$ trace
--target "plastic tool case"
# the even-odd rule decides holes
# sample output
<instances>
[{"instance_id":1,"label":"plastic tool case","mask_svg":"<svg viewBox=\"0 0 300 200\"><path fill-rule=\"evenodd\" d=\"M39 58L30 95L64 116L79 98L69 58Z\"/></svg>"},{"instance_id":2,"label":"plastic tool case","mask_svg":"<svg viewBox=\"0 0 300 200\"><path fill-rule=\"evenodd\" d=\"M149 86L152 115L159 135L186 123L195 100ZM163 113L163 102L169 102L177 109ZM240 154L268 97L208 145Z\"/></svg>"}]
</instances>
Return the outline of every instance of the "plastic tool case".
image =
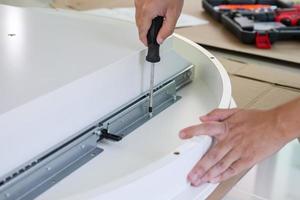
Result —
<instances>
[{"instance_id":1,"label":"plastic tool case","mask_svg":"<svg viewBox=\"0 0 300 200\"><path fill-rule=\"evenodd\" d=\"M279 40L293 40L300 39L300 7L294 6L285 2L274 0L234 0L230 1L222 0L203 0L203 7L213 18L222 23L244 43L249 44L255 44L258 48L262 48L266 49L271 48L271 44ZM234 6L239 7L241 8L235 8Z\"/></svg>"}]
</instances>

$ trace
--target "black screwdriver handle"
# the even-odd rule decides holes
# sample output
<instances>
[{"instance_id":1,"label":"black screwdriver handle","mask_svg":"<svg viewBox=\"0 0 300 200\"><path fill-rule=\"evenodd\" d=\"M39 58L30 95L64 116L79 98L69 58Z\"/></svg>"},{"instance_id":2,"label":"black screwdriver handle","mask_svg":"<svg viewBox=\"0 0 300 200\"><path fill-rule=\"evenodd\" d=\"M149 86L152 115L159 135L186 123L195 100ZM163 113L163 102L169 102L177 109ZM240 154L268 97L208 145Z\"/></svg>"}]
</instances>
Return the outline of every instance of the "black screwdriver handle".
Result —
<instances>
[{"instance_id":1,"label":"black screwdriver handle","mask_svg":"<svg viewBox=\"0 0 300 200\"><path fill-rule=\"evenodd\" d=\"M158 16L152 20L152 23L147 35L148 49L148 53L146 57L147 62L156 63L160 61L159 47L161 46L157 43L157 36L163 24L164 17Z\"/></svg>"}]
</instances>

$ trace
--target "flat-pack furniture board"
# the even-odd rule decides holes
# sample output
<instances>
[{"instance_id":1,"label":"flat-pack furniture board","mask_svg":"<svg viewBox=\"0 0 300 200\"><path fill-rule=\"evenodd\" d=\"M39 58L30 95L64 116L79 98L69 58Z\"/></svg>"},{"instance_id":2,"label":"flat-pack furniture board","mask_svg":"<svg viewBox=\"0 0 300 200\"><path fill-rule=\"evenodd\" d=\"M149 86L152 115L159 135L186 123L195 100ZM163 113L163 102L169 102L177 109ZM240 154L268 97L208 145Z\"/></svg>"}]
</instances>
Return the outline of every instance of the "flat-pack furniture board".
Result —
<instances>
[{"instance_id":1,"label":"flat-pack furniture board","mask_svg":"<svg viewBox=\"0 0 300 200\"><path fill-rule=\"evenodd\" d=\"M204 136L185 141L179 139L178 134L180 129L198 122L198 117L217 107L222 108L231 108L231 88L229 78L223 67L215 57L201 47L179 35L173 35L161 47L161 62L156 65L155 72L154 115L151 119L147 113L150 64L145 61L146 50L138 40L136 28L133 24L104 17L81 15L74 13L44 9L19 8L0 5L0 58L0 89L1 93L0 106L0 200L21 199L198 199L205 199L214 189L216 184L205 184L198 188L192 188L186 180L186 176L196 162L205 154L212 142L211 138Z\"/></svg>"}]
</instances>

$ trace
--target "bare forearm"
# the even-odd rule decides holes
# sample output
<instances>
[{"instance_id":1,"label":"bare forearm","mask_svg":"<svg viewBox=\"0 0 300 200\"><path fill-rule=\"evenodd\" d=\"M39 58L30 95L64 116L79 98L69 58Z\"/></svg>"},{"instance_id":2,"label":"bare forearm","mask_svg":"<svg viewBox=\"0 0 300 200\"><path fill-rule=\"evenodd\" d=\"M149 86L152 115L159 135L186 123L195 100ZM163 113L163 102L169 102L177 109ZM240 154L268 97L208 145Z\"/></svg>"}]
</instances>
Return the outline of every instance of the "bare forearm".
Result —
<instances>
[{"instance_id":1,"label":"bare forearm","mask_svg":"<svg viewBox=\"0 0 300 200\"><path fill-rule=\"evenodd\" d=\"M282 105L274 109L275 112L277 116L277 123L279 130L283 133L285 137L288 141L300 137L300 98L297 98L297 99Z\"/></svg>"}]
</instances>

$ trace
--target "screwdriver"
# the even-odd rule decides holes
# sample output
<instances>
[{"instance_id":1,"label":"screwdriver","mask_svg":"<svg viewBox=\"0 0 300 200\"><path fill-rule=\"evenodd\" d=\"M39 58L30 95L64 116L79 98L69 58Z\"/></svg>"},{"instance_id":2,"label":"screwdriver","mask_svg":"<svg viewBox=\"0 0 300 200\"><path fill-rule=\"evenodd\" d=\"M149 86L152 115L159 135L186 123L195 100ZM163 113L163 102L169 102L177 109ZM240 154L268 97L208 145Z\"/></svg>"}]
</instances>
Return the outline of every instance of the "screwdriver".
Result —
<instances>
[{"instance_id":1,"label":"screwdriver","mask_svg":"<svg viewBox=\"0 0 300 200\"><path fill-rule=\"evenodd\" d=\"M160 56L159 49L160 45L157 42L157 36L162 26L164 18L160 16L158 16L152 20L152 23L147 35L148 48L148 52L146 57L146 61L150 62L151 64L150 80L149 99L149 114L150 118L152 117L153 109L153 93L154 87L155 67L155 63L161 62L160 61Z\"/></svg>"}]
</instances>

